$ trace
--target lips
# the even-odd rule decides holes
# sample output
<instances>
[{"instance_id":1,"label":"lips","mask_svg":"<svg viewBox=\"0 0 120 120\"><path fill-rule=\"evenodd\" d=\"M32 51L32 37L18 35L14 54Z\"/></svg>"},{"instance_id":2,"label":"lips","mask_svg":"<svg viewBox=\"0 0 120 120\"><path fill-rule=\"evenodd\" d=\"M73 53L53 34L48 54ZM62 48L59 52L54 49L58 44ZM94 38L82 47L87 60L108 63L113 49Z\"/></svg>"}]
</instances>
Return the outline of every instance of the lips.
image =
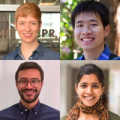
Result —
<instances>
[{"instance_id":1,"label":"lips","mask_svg":"<svg viewBox=\"0 0 120 120\"><path fill-rule=\"evenodd\" d=\"M28 38L32 36L32 33L23 33L24 36Z\"/></svg>"},{"instance_id":2,"label":"lips","mask_svg":"<svg viewBox=\"0 0 120 120\"><path fill-rule=\"evenodd\" d=\"M35 90L24 90L25 95L30 96L31 96L37 91Z\"/></svg>"}]
</instances>

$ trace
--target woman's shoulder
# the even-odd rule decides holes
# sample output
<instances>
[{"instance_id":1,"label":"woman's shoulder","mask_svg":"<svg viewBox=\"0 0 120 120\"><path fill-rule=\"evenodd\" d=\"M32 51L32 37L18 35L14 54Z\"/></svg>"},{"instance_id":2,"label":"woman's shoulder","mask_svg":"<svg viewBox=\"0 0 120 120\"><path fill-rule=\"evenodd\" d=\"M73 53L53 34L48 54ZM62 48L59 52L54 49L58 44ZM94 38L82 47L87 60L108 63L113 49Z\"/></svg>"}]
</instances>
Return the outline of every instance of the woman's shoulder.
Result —
<instances>
[{"instance_id":1,"label":"woman's shoulder","mask_svg":"<svg viewBox=\"0 0 120 120\"><path fill-rule=\"evenodd\" d=\"M119 116L116 114L110 111L108 111L108 112L110 119L111 120L120 120L120 116Z\"/></svg>"},{"instance_id":2,"label":"woman's shoulder","mask_svg":"<svg viewBox=\"0 0 120 120\"><path fill-rule=\"evenodd\" d=\"M120 116L119 116L116 114L110 111L108 111L108 112L110 119L111 120L120 120ZM65 120L65 119L67 115L66 115L62 117L61 116L60 120Z\"/></svg>"}]
</instances>

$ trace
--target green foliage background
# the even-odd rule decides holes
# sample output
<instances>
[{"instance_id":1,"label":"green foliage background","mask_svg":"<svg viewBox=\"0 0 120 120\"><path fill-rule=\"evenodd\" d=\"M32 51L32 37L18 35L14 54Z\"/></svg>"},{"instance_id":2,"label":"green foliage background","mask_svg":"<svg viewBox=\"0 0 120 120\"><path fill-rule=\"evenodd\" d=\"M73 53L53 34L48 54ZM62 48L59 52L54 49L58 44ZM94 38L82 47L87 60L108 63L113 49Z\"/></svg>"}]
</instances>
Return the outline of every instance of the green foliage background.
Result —
<instances>
[{"instance_id":1,"label":"green foliage background","mask_svg":"<svg viewBox=\"0 0 120 120\"><path fill-rule=\"evenodd\" d=\"M81 1L83 0L66 0L66 2L62 3L61 2L60 9L61 14L60 18L61 22L60 23L60 42L61 40L60 47L60 59L63 60L69 60L74 59L74 50L76 49L80 52L76 55L81 56L82 52L83 52L81 48L77 47L77 46L74 39L74 34L71 23L71 14L76 5Z\"/></svg>"}]
</instances>

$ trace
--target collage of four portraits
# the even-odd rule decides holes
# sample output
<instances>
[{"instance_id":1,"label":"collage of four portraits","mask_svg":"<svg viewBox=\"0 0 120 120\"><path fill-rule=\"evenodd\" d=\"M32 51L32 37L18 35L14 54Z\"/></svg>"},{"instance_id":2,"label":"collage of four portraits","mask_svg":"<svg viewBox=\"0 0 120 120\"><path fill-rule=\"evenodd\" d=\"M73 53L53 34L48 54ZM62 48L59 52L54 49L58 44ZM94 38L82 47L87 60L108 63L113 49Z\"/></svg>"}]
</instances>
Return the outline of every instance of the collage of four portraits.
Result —
<instances>
[{"instance_id":1,"label":"collage of four portraits","mask_svg":"<svg viewBox=\"0 0 120 120\"><path fill-rule=\"evenodd\" d=\"M0 114L0 120L120 120L120 46L120 1L110 0L57 0L1 0L0 3L0 73Z\"/></svg>"}]
</instances>

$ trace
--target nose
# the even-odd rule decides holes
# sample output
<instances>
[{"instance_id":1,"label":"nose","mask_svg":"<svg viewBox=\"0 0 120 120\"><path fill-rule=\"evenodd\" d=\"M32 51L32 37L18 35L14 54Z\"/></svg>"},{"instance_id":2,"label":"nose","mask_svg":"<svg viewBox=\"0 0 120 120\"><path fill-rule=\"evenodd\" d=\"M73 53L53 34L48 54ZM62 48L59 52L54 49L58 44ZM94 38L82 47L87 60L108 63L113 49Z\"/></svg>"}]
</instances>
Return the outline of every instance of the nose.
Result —
<instances>
[{"instance_id":1,"label":"nose","mask_svg":"<svg viewBox=\"0 0 120 120\"><path fill-rule=\"evenodd\" d=\"M87 89L86 93L90 95L93 94L93 90L91 86L90 85Z\"/></svg>"},{"instance_id":2,"label":"nose","mask_svg":"<svg viewBox=\"0 0 120 120\"><path fill-rule=\"evenodd\" d=\"M28 24L26 24L26 30L28 33L31 29L30 25Z\"/></svg>"},{"instance_id":3,"label":"nose","mask_svg":"<svg viewBox=\"0 0 120 120\"><path fill-rule=\"evenodd\" d=\"M30 83L29 81L26 87L27 88L32 88L32 87Z\"/></svg>"},{"instance_id":4,"label":"nose","mask_svg":"<svg viewBox=\"0 0 120 120\"><path fill-rule=\"evenodd\" d=\"M82 30L82 34L84 35L88 35L92 33L92 31L89 26L90 25L84 25L83 29Z\"/></svg>"}]
</instances>

